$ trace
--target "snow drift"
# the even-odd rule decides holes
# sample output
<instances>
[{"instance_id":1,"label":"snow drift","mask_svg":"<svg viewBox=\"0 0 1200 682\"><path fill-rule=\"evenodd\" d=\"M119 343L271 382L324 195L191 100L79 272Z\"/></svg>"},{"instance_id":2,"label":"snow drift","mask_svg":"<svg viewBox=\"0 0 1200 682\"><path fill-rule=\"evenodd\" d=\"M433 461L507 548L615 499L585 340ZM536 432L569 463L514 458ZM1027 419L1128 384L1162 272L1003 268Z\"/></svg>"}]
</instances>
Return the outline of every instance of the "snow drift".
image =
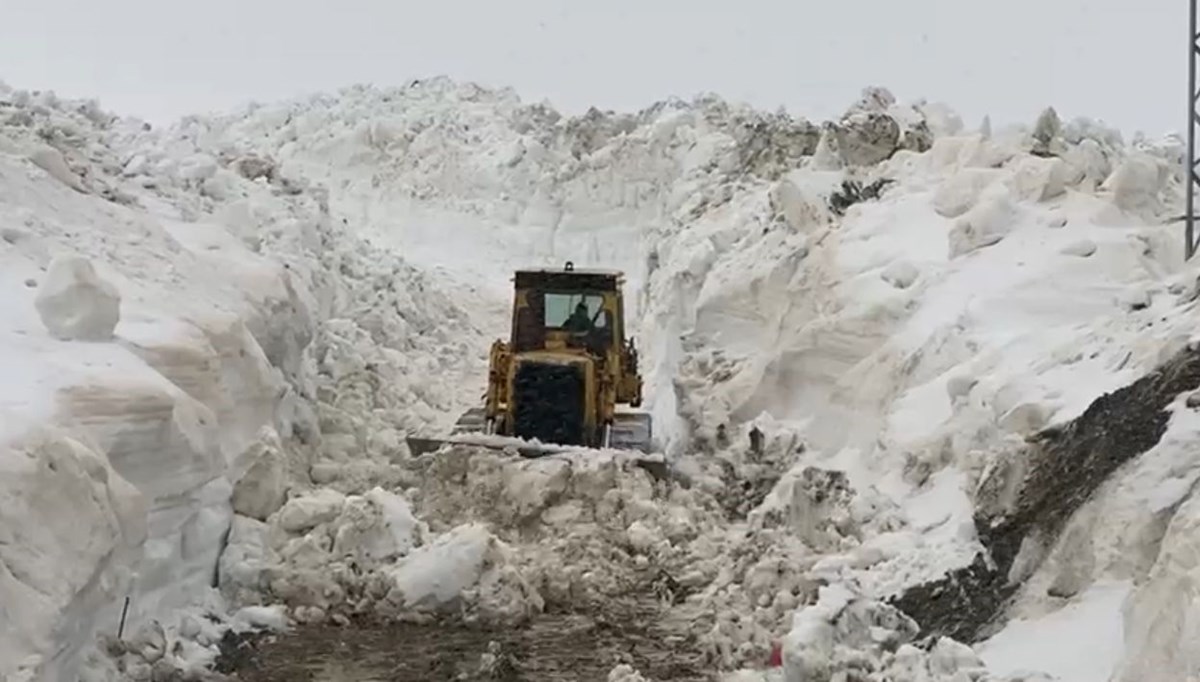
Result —
<instances>
[{"instance_id":1,"label":"snow drift","mask_svg":"<svg viewBox=\"0 0 1200 682\"><path fill-rule=\"evenodd\" d=\"M819 125L729 104L715 97L663 102L637 114L590 113L574 119L500 91L434 79L387 91L364 87L147 130L86 104L0 88L0 344L0 367L14 388L2 393L0 524L15 536L0 546L1 673L39 680L104 668L89 651L95 632L112 634L125 596L131 599L130 629L188 644L171 665L214 657L213 635L180 619L185 606L219 613L280 603L294 621L344 617L357 612L525 620L551 601L607 600L649 580L662 599L689 614L711 664L724 670L764 660L773 641L784 640L788 679L828 679L831 664L901 679L954 679L1035 667L1073 680L1073 661L1028 648L1029 633L1075 607L1125 625L1123 649L1092 674L1133 680L1153 669L1185 679L1189 599L1163 600L1187 581L1191 406L1176 400L1162 438L1118 468L1054 533L1022 539L1013 608L997 610L975 654L953 639L922 640L938 624L901 611L911 589L972 565L985 548L974 517L1010 509L1030 458L1027 440L1079 418L1097 398L1150 373L1192 342L1196 270L1183 265L1176 233L1158 225L1178 200L1177 144L1127 143L1094 122L1043 116L1035 127L972 131L940 104L899 105L885 90L870 90L839 120ZM523 463L467 448L449 459L409 458L402 436L441 430L481 391L488 337L504 333L510 269L566 261L626 270L654 417L674 469L668 482L613 455ZM1128 585L1127 611L1106 591L1111 584ZM764 447L746 447L751 426L764 433Z\"/></svg>"}]
</instances>

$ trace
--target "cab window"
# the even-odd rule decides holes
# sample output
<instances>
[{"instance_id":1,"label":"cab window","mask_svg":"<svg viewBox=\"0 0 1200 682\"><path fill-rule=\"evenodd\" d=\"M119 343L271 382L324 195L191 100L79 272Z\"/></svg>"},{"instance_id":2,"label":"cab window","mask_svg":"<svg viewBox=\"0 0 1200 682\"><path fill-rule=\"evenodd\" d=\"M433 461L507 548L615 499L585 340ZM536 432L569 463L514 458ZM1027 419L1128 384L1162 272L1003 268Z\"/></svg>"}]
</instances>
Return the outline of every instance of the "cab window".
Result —
<instances>
[{"instance_id":1,"label":"cab window","mask_svg":"<svg viewBox=\"0 0 1200 682\"><path fill-rule=\"evenodd\" d=\"M587 319L594 327L604 327L606 323L604 315L596 315L603 305L603 296L595 294L569 293L546 293L544 299L544 325L548 328L560 329L567 327L579 304L583 303L587 313Z\"/></svg>"}]
</instances>

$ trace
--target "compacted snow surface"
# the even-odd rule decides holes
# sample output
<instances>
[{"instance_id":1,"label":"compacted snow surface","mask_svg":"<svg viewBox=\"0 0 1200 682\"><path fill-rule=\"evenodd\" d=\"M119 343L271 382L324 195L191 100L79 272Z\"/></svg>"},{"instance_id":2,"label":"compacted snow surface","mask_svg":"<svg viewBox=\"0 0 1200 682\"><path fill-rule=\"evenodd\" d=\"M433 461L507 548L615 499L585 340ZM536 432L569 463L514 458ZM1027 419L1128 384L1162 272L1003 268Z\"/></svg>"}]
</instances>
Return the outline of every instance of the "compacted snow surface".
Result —
<instances>
[{"instance_id":1,"label":"compacted snow surface","mask_svg":"<svg viewBox=\"0 0 1200 682\"><path fill-rule=\"evenodd\" d=\"M971 130L941 104L899 105L885 90L867 90L841 120L820 126L707 98L663 102L639 113L566 117L512 94L436 78L389 91L364 87L212 117L190 117L161 132L81 102L0 87L0 680L165 679L171 670L206 675L225 632L372 616L525 624L549 605L590 605L640 592L660 598L711 668L734 679L841 680L1182 680L1195 671L1195 544L1198 402L1181 395L1159 444L1113 473L1055 537L1037 539L1012 571L1020 590L977 646L922 634L920 624L885 601L970 563L981 549L972 516L1005 503L1033 434L1076 418L1097 398L1145 375L1192 342L1197 271L1183 264L1177 229L1162 223L1178 209L1180 145L1125 140L1096 123L1043 116L1034 127ZM655 430L671 470L665 480L619 452L571 452L532 462L468 445L412 458L403 436L439 434L483 392L488 344L506 331L511 270L565 262L623 269ZM782 670L760 671L775 643L782 643ZM751 453L746 435L753 425L765 434L763 450ZM609 679L640 679L623 665ZM124 637L115 631L128 598Z\"/></svg>"},{"instance_id":2,"label":"compacted snow surface","mask_svg":"<svg viewBox=\"0 0 1200 682\"><path fill-rule=\"evenodd\" d=\"M981 649L981 657L995 672L1014 673L1023 670L1045 670L1063 682L1083 682L1107 679L1120 660L1123 647L1121 605L1129 593L1129 585L1125 583L1097 584L1079 597L1080 599L1038 620L1028 621L1014 620L1009 629L991 639Z\"/></svg>"}]
</instances>

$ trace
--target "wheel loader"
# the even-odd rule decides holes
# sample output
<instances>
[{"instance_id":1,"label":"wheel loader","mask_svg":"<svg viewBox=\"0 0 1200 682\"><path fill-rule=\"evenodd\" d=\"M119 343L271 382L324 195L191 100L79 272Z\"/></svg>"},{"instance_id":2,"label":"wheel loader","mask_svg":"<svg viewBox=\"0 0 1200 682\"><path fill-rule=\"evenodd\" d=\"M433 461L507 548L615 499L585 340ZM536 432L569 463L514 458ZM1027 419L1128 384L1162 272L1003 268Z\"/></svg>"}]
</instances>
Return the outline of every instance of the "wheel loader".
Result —
<instances>
[{"instance_id":1,"label":"wheel loader","mask_svg":"<svg viewBox=\"0 0 1200 682\"><path fill-rule=\"evenodd\" d=\"M638 355L632 341L626 337L621 271L576 268L569 261L562 269L526 269L515 272L511 329L508 341L496 340L491 347L487 387L482 406L467 411L458 420L448 439L408 438L410 452L415 456L454 442L498 448L515 447L523 456L532 457L577 448L610 448L651 453L652 421L649 413L617 409L620 404L639 409L642 402L642 380L638 370Z\"/></svg>"}]
</instances>

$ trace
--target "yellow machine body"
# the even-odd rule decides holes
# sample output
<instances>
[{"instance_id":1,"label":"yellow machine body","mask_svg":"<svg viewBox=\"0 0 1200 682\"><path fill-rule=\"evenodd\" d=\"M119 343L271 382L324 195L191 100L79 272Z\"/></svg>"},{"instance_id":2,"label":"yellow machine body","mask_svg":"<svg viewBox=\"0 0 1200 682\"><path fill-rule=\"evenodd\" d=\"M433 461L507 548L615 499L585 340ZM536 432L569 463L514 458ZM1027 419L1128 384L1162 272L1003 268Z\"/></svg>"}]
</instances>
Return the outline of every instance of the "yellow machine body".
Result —
<instances>
[{"instance_id":1,"label":"yellow machine body","mask_svg":"<svg viewBox=\"0 0 1200 682\"><path fill-rule=\"evenodd\" d=\"M651 451L651 416L643 412L620 410L618 406L641 407L643 382L638 370L638 353L627 335L623 293L624 277L619 271L575 269L569 262L564 269L524 269L515 272L510 336L507 340L496 340L491 347L487 387L482 406L464 413L454 428L455 434L470 433L512 437L547 445ZM441 441L421 440L421 450L431 449Z\"/></svg>"}]
</instances>

